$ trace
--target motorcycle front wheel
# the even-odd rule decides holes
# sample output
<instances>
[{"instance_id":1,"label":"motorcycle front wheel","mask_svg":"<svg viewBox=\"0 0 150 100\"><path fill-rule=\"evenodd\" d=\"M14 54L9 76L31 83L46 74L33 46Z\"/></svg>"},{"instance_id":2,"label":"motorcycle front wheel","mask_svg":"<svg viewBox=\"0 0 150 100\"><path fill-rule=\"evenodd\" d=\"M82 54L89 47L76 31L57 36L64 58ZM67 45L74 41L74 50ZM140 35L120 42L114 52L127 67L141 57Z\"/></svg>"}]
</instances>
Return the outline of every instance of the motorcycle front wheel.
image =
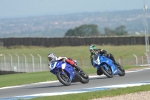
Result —
<instances>
[{"instance_id":1,"label":"motorcycle front wheel","mask_svg":"<svg viewBox=\"0 0 150 100\"><path fill-rule=\"evenodd\" d=\"M102 71L108 78L112 78L113 77L113 73L111 69L111 67L106 64L102 65L100 66L102 67L100 67Z\"/></svg>"},{"instance_id":2,"label":"motorcycle front wheel","mask_svg":"<svg viewBox=\"0 0 150 100\"><path fill-rule=\"evenodd\" d=\"M68 72L62 71L58 71L56 74L57 78L63 85L68 86L71 84L71 81L68 74L66 73Z\"/></svg>"}]
</instances>

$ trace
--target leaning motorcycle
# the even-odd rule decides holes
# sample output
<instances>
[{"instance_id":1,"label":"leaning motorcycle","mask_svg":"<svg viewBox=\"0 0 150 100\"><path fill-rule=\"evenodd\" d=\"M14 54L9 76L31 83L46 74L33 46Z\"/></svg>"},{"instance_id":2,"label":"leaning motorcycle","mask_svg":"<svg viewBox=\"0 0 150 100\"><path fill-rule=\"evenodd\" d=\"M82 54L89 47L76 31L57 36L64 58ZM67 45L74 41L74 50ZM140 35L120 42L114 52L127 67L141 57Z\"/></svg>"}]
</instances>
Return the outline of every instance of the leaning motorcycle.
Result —
<instances>
[{"instance_id":1,"label":"leaning motorcycle","mask_svg":"<svg viewBox=\"0 0 150 100\"><path fill-rule=\"evenodd\" d=\"M94 65L97 69L97 73L101 74L100 75L104 74L105 75L109 78L111 78L115 75L124 76L125 75L125 71L123 67L118 63L117 65L114 64L112 60L107 57L100 54L97 54L93 56L93 67Z\"/></svg>"},{"instance_id":2,"label":"leaning motorcycle","mask_svg":"<svg viewBox=\"0 0 150 100\"><path fill-rule=\"evenodd\" d=\"M63 85L68 86L72 83L75 82L80 82L84 84L88 83L89 81L89 76L85 73L87 72L84 72L80 67L80 71L77 71L76 68L65 62L60 61L57 61L49 63L50 67L49 65L50 69L50 72L57 76L57 78ZM77 61L74 60L75 64L77 64Z\"/></svg>"}]
</instances>

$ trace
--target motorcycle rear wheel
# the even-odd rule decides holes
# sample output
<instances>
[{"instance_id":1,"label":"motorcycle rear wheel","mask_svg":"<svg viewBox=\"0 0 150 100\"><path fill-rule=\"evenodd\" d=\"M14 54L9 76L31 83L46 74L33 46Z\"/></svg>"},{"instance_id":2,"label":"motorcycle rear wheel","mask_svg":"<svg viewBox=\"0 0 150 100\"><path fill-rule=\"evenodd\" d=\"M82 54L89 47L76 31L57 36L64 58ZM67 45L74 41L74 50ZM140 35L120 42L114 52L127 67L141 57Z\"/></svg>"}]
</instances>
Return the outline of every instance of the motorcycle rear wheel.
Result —
<instances>
[{"instance_id":1,"label":"motorcycle rear wheel","mask_svg":"<svg viewBox=\"0 0 150 100\"><path fill-rule=\"evenodd\" d=\"M125 76L125 71L123 67L121 66L118 67L118 68L120 71L121 72L117 75L121 76Z\"/></svg>"},{"instance_id":2,"label":"motorcycle rear wheel","mask_svg":"<svg viewBox=\"0 0 150 100\"><path fill-rule=\"evenodd\" d=\"M80 68L79 76L80 78L80 82L83 84L85 84L89 82L89 77L87 73L85 72Z\"/></svg>"}]
</instances>

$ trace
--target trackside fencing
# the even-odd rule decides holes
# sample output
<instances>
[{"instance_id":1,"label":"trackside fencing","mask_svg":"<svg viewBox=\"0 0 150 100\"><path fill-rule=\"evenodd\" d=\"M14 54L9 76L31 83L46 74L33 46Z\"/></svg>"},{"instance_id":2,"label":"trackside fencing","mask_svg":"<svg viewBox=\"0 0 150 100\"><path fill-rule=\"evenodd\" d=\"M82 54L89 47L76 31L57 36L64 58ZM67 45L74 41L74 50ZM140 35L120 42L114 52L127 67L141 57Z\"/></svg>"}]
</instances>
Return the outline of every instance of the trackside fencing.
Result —
<instances>
[{"instance_id":1,"label":"trackside fencing","mask_svg":"<svg viewBox=\"0 0 150 100\"><path fill-rule=\"evenodd\" d=\"M47 71L49 70L48 66L48 62L47 57L43 57L40 55L39 54L35 55L30 54L26 55L24 54L20 55L16 54L0 54L0 71L5 71L22 72L34 72ZM125 65L135 65L133 66L138 65L136 66L147 64L149 63L146 56L138 57L134 54L133 53L133 58L128 59L121 57L116 59L120 64L124 66ZM78 66L82 68L85 68L92 67L90 59L83 59L79 58L81 59L77 59Z\"/></svg>"},{"instance_id":2,"label":"trackside fencing","mask_svg":"<svg viewBox=\"0 0 150 100\"><path fill-rule=\"evenodd\" d=\"M0 57L0 70L3 71L7 71L22 72L33 72L44 71L49 70L48 67L48 62L46 58L42 58L39 54L35 55L29 54L30 55L21 54L23 55L13 54L14 55L10 54L6 54L8 55L1 54Z\"/></svg>"}]
</instances>

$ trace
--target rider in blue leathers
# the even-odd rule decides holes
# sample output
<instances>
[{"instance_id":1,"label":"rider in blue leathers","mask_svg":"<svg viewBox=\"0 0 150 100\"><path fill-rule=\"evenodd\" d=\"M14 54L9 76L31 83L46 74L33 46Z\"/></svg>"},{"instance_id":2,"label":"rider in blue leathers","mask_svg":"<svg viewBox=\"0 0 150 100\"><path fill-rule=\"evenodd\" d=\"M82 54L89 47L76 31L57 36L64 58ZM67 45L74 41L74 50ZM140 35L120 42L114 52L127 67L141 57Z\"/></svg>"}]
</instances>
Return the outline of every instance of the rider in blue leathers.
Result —
<instances>
[{"instance_id":1,"label":"rider in blue leathers","mask_svg":"<svg viewBox=\"0 0 150 100\"><path fill-rule=\"evenodd\" d=\"M48 59L50 63L53 62L55 62L57 60L58 61L62 61L67 63L71 65L76 68L77 71L81 70L80 69L71 58L63 57L58 57L54 55L56 54L52 53L49 53L48 55ZM49 63L48 66L50 66Z\"/></svg>"}]
</instances>

